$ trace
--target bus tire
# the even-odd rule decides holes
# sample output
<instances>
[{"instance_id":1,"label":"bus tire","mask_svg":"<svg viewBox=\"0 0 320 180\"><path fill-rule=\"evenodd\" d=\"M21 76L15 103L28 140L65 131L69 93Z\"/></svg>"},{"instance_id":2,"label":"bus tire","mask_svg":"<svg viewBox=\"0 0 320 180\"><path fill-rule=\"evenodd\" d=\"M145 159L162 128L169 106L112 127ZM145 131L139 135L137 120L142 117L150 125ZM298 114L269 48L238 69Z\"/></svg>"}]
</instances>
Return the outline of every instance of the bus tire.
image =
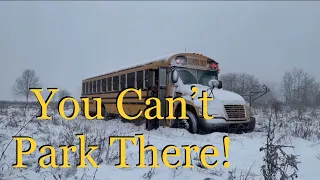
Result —
<instances>
[{"instance_id":1,"label":"bus tire","mask_svg":"<svg viewBox=\"0 0 320 180\"><path fill-rule=\"evenodd\" d=\"M190 119L182 120L184 119L179 119L177 118L173 124L173 127L176 128L181 128L181 124L185 122L182 121L186 121L188 124L186 128L185 129L189 131L189 132L193 134L198 132L198 120L197 118L192 111L187 110L186 112L186 116ZM177 113L177 115L179 114L178 118L180 116L181 112ZM183 122L180 122L181 121Z\"/></svg>"},{"instance_id":2,"label":"bus tire","mask_svg":"<svg viewBox=\"0 0 320 180\"><path fill-rule=\"evenodd\" d=\"M104 120L110 120L115 118L115 115L110 113L108 113L107 109L103 104L102 114L104 118Z\"/></svg>"},{"instance_id":3,"label":"bus tire","mask_svg":"<svg viewBox=\"0 0 320 180\"><path fill-rule=\"evenodd\" d=\"M256 123L256 121L255 117L251 117L250 122L249 122L247 130L244 132L249 133L250 133L254 131Z\"/></svg>"}]
</instances>

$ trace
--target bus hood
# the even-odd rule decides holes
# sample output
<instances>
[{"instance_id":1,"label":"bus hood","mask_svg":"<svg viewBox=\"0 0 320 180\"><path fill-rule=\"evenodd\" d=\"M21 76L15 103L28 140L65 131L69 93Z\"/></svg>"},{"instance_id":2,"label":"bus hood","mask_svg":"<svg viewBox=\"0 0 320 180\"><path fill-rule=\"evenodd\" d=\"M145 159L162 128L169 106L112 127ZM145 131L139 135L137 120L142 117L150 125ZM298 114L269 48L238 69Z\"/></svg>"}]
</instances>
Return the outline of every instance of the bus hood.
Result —
<instances>
[{"instance_id":1,"label":"bus hood","mask_svg":"<svg viewBox=\"0 0 320 180\"><path fill-rule=\"evenodd\" d=\"M228 105L246 105L246 102L242 96L233 92L221 89L216 88L212 89L208 86L206 86L198 84L193 84L187 85L182 83L180 79L179 80L176 84L177 85L176 92L178 92L182 93L182 97L190 100L192 99L191 95L195 94L194 93L191 89L192 85L193 86L197 87L198 91L194 97L193 100L195 105L199 107L203 106L202 105L202 101L201 101L197 98L202 97L202 92L205 91L208 93L208 97L213 97L214 99L213 100L209 100L208 103L209 107L210 107L217 104Z\"/></svg>"}]
</instances>

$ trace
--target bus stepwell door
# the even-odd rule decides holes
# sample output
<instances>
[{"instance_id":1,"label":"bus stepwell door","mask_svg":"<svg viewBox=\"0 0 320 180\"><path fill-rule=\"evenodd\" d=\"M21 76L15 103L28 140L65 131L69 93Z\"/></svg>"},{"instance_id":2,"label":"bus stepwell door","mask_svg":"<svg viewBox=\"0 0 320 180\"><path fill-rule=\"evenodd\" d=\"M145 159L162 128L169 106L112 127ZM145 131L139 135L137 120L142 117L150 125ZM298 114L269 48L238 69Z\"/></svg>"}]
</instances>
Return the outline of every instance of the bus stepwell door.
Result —
<instances>
[{"instance_id":1,"label":"bus stepwell door","mask_svg":"<svg viewBox=\"0 0 320 180\"><path fill-rule=\"evenodd\" d=\"M161 102L161 116L164 117L164 120L160 120L159 123L160 126L165 126L165 122L166 118L165 118L167 113L166 112L166 99L165 101L166 96L167 74L167 69L165 68L159 68L158 75L158 97Z\"/></svg>"}]
</instances>

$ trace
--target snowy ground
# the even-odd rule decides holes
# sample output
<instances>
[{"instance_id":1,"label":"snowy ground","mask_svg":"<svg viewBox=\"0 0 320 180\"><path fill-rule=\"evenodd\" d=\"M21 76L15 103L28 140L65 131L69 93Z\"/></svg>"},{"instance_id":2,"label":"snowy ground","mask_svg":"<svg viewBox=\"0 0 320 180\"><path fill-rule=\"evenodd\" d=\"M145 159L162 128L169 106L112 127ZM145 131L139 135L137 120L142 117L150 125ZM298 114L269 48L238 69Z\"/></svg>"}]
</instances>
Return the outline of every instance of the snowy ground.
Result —
<instances>
[{"instance_id":1,"label":"snowy ground","mask_svg":"<svg viewBox=\"0 0 320 180\"><path fill-rule=\"evenodd\" d=\"M233 171L238 179L245 179L240 177L241 173L245 175L249 174L250 179L262 179L261 169L264 153L258 150L265 145L266 139L266 133L264 132L265 118L260 111L257 116L259 123L256 132L245 134L212 133L205 135L197 135L191 134L184 130L164 128L160 128L152 131L145 131L143 127L138 127L130 123L124 123L119 120L105 121L96 120L90 121L80 117L72 121L61 119L57 113L53 113L53 121L33 119L29 124L25 125L36 111L30 109L25 117L21 109L13 108L0 108L0 152L6 151L0 161L0 179L29 179L33 180L40 179L85 179L116 180L129 179L133 180L144 179L160 180L167 179L185 180L186 179L195 180L226 179L230 176L229 171ZM179 167L174 169L167 168L162 162L160 153L158 156L158 161L161 168L138 168L134 166L139 163L139 148L131 143L127 143L127 161L131 168L120 169L115 167L118 162L119 151L118 142L115 142L110 148L108 145L108 136L133 136L136 134L145 134L145 145L150 144L154 145L160 152L162 148L168 145L175 145L181 149L181 145L197 145L200 147L207 145L215 145L219 151L219 156L210 158L211 162L218 161L219 163L217 167L213 169L207 169L199 166L199 153L192 153L192 163L195 167L191 169ZM87 139L87 145L99 145L101 149L95 151L92 155L96 162L100 162L100 168L72 168L66 169L52 168L44 169L38 167L38 157L44 154L38 153L38 148L43 145L53 145L57 150L57 163L61 162L61 153L59 149L59 145L77 145L78 141L76 134L85 134ZM320 165L320 158L316 157L320 155L319 127L320 125L319 120L312 121L316 124L314 129L309 130L308 141L292 135L301 133L298 129L306 126L295 123L294 131L290 132L286 131L287 123L284 128L279 128L277 136L282 138L281 144L291 145L295 147L294 149L288 149L286 152L299 155L298 160L302 162L299 165L298 179L307 180L318 179L318 172ZM25 169L16 169L12 167L16 159L16 144L13 140L6 150L6 146L23 126L25 126L18 135L23 136L29 136L33 138L37 141L37 149L35 153L23 156L23 160L29 167ZM228 160L224 157L223 146L223 137L227 135L231 138L230 147ZM75 166L78 162L79 157L76 153L70 154L70 164ZM222 162L226 160L230 161L230 167L227 169L223 167ZM146 163L150 162L151 158L151 154L146 152ZM179 159L183 163L185 158L182 150L182 154ZM25 144L23 148L28 149L28 144ZM170 158L172 162L178 159Z\"/></svg>"}]
</instances>

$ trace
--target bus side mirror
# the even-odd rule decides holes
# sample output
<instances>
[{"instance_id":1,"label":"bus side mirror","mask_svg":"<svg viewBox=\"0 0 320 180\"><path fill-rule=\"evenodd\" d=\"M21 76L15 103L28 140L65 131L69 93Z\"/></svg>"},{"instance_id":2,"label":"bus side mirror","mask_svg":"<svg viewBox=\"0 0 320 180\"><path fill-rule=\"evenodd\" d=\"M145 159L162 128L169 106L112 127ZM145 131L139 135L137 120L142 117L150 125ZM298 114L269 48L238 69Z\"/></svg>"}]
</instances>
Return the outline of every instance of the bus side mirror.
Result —
<instances>
[{"instance_id":1,"label":"bus side mirror","mask_svg":"<svg viewBox=\"0 0 320 180\"><path fill-rule=\"evenodd\" d=\"M179 79L178 72L175 70L173 70L171 75L171 79L173 83L179 82L178 81L178 77Z\"/></svg>"},{"instance_id":2,"label":"bus side mirror","mask_svg":"<svg viewBox=\"0 0 320 180\"><path fill-rule=\"evenodd\" d=\"M211 79L208 83L209 87L213 89L215 88L219 88L219 84L220 84L218 80L214 79Z\"/></svg>"},{"instance_id":3,"label":"bus side mirror","mask_svg":"<svg viewBox=\"0 0 320 180\"><path fill-rule=\"evenodd\" d=\"M219 80L218 90L219 89L223 88L222 87L222 81Z\"/></svg>"}]
</instances>

